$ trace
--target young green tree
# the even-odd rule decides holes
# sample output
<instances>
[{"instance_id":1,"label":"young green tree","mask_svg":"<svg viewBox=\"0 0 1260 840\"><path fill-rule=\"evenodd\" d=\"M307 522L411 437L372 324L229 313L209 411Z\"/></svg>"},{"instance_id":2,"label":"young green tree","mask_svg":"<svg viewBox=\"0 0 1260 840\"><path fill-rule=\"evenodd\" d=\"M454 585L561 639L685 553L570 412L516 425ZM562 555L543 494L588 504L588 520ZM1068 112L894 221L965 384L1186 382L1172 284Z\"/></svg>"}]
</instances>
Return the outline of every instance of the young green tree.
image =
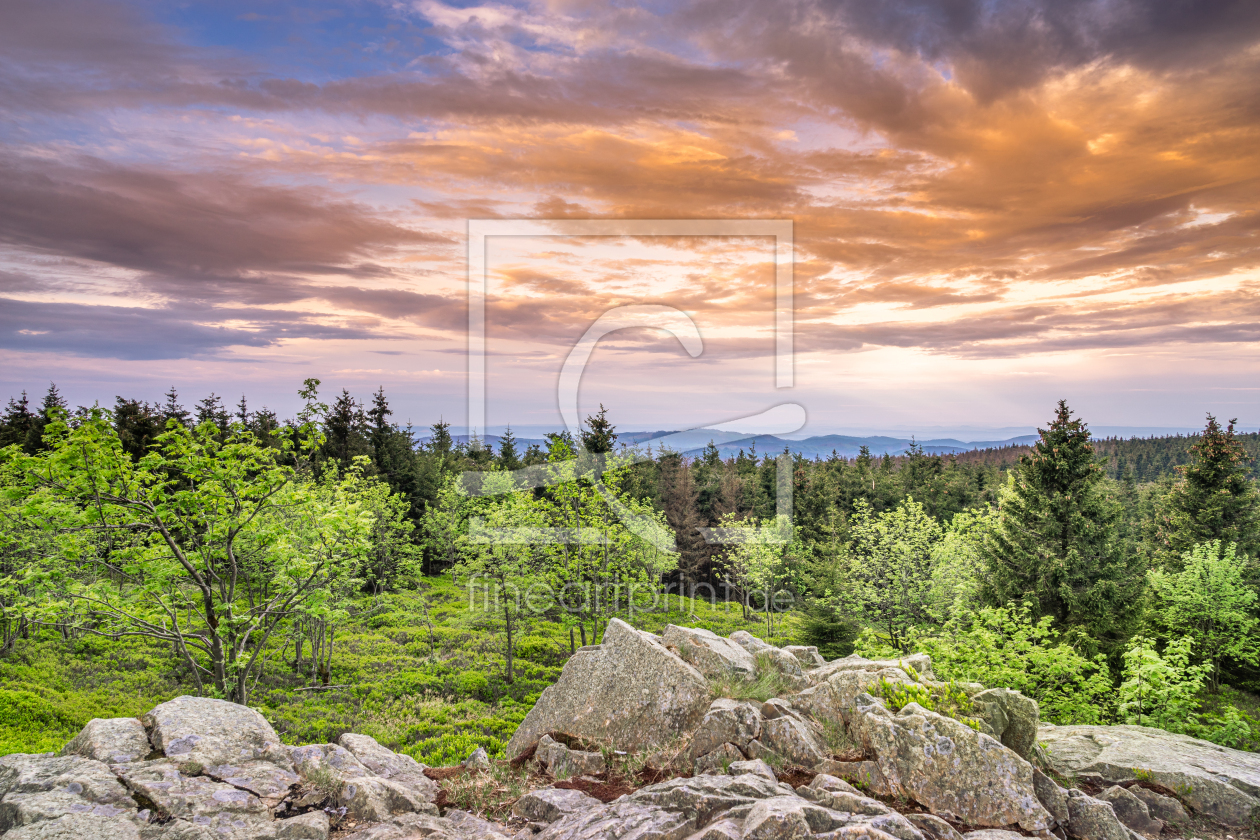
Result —
<instances>
[{"instance_id":1,"label":"young green tree","mask_svg":"<svg viewBox=\"0 0 1260 840\"><path fill-rule=\"evenodd\" d=\"M991 508L986 510L963 511L956 514L945 529L942 539L933 548L931 562L931 578L926 597L926 609L931 618L942 625L954 617L971 614L981 607L981 579L983 575L983 542L996 521L996 511Z\"/></svg>"},{"instance_id":2,"label":"young green tree","mask_svg":"<svg viewBox=\"0 0 1260 840\"><path fill-rule=\"evenodd\" d=\"M501 471L483 473L483 492L499 498L488 504L481 504L460 547L461 559L455 571L467 582L471 618L479 625L504 628L505 679L510 685L514 680L515 641L521 623L530 616L531 587L543 580L549 546L535 542L531 533L544 525L545 520L530 491L513 491L511 474Z\"/></svg>"},{"instance_id":3,"label":"young green tree","mask_svg":"<svg viewBox=\"0 0 1260 840\"><path fill-rule=\"evenodd\" d=\"M1244 578L1245 564L1236 555L1235 545L1213 541L1198 545L1183 554L1180 572L1151 570L1149 580L1158 605L1153 612L1154 619L1173 638L1182 637L1192 639L1197 656L1209 665L1210 685L1214 691L1218 688L1222 661L1228 659L1253 665L1260 664L1260 638L1257 634L1258 619L1254 615L1258 595Z\"/></svg>"},{"instance_id":4,"label":"young green tree","mask_svg":"<svg viewBox=\"0 0 1260 840\"><path fill-rule=\"evenodd\" d=\"M1193 640L1187 637L1170 641L1162 655L1158 651L1153 640L1139 635L1133 638L1123 656L1125 664L1122 681L1118 693L1120 718L1126 723L1153 726L1175 732L1193 732L1197 722L1198 696L1210 668L1209 664L1195 665L1190 663Z\"/></svg>"},{"instance_id":5,"label":"young green tree","mask_svg":"<svg viewBox=\"0 0 1260 840\"><path fill-rule=\"evenodd\" d=\"M1126 550L1117 540L1118 504L1106 493L1103 471L1094 454L1088 429L1080 419L1074 419L1065 401L1060 401L1053 421L1033 447L1011 471L999 500L997 522L984 544L986 570L982 591L987 601L997 605L1028 600L1061 625L1082 627L1092 636L1112 645L1122 636L1135 615L1144 581L1137 554Z\"/></svg>"},{"instance_id":6,"label":"young green tree","mask_svg":"<svg viewBox=\"0 0 1260 840\"><path fill-rule=\"evenodd\" d=\"M906 631L915 624L929 619L928 598L932 581L933 553L942 536L941 525L925 512L922 505L909 498L894 509L876 514L865 500L856 500L849 527L851 538L848 554L849 589L841 593L838 605L843 610L847 604L860 615L886 631L894 647L905 650Z\"/></svg>"},{"instance_id":7,"label":"young green tree","mask_svg":"<svg viewBox=\"0 0 1260 840\"><path fill-rule=\"evenodd\" d=\"M738 591L745 606L749 606L754 595L759 595L765 611L767 636L774 634L774 616L791 604L783 604L784 586L791 576L787 558L801 554L803 549L796 540L797 536L787 516L779 516L772 520L745 519L729 513L721 522L721 532L726 543L724 578Z\"/></svg>"},{"instance_id":8,"label":"young green tree","mask_svg":"<svg viewBox=\"0 0 1260 840\"><path fill-rule=\"evenodd\" d=\"M80 630L107 636L137 635L171 643L200 689L245 704L263 652L273 633L296 611L356 565L370 535L371 518L356 501L338 492L330 503L278 459L281 453L238 428L225 435L211 422L192 429L172 422L146 455L136 462L126 453L106 411L95 407L73 428L57 413L46 435L47 450L31 457L11 448L3 452L7 474L15 479L25 519L52 535L91 535L95 541L54 559L65 582L64 595L81 616ZM300 529L291 520L295 510L302 513ZM307 451L318 443L302 433Z\"/></svg>"},{"instance_id":9,"label":"young green tree","mask_svg":"<svg viewBox=\"0 0 1260 840\"><path fill-rule=\"evenodd\" d=\"M1235 545L1240 554L1254 557L1260 544L1260 498L1253 482L1246 476L1250 461L1235 433L1233 419L1223 430L1215 417L1209 413L1205 429L1190 449L1191 463L1176 469L1181 476L1159 506L1156 518L1156 554L1174 567L1183 554L1195 546L1213 541Z\"/></svg>"}]
</instances>

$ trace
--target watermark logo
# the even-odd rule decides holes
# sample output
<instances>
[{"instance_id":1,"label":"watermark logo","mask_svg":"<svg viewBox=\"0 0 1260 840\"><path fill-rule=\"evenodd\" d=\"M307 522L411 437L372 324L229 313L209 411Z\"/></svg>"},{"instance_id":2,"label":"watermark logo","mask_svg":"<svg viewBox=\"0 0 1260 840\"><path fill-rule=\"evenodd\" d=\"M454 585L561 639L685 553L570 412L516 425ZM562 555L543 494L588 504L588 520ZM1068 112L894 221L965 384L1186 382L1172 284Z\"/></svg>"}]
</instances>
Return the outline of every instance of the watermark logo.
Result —
<instances>
[{"instance_id":1,"label":"watermark logo","mask_svg":"<svg viewBox=\"0 0 1260 840\"><path fill-rule=\"evenodd\" d=\"M486 429L486 304L488 280L487 240L494 236L619 237L773 237L775 280L774 311L774 372L776 389L790 388L794 385L793 332L793 222L787 220L526 220L500 219L468 221L468 426L470 431ZM650 327L676 338L693 359L704 353L704 340L692 317L675 307L659 305L626 305L611 308L594 321L571 349L560 372L556 400L565 427L575 441L582 439L577 398L583 373L600 339L619 330ZM495 481L482 481L482 473L465 473L464 484L472 495L492 495L510 489L550 487L579 473L593 485L629 532L664 552L675 550L673 536L654 520L631 511L601 481L605 472L648 457L634 449L611 458L601 453L581 453L569 463L551 463L518 469ZM803 406L788 401L759 413L650 440L659 450L703 430L720 431L732 427L763 434L787 434L801 429L807 417ZM599 537L570 529L532 528L493 529L475 521L470 524L470 538L479 543L526 544L588 541ZM792 457L783 453L776 461L776 525L761 537L772 542L789 542L792 534ZM728 543L744 538L740 529L702 528L701 533L710 544Z\"/></svg>"}]
</instances>

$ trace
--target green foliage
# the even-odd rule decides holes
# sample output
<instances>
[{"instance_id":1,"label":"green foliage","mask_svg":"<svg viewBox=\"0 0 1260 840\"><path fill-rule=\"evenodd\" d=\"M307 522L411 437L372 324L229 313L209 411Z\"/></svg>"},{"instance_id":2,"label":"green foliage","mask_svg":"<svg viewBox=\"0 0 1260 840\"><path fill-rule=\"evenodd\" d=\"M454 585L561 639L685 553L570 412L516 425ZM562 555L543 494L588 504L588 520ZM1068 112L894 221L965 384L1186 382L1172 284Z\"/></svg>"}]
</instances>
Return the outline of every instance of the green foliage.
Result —
<instances>
[{"instance_id":1,"label":"green foliage","mask_svg":"<svg viewBox=\"0 0 1260 840\"><path fill-rule=\"evenodd\" d=\"M1123 722L1154 726L1176 732L1197 731L1197 719L1193 716L1199 705L1198 695L1207 677L1210 665L1191 665L1190 656L1193 641L1189 636L1169 642L1162 656L1157 650L1152 639L1136 635L1124 655L1123 680L1120 685L1118 712Z\"/></svg>"},{"instance_id":2,"label":"green foliage","mask_svg":"<svg viewBox=\"0 0 1260 840\"><path fill-rule=\"evenodd\" d=\"M1192 641L1198 656L1209 664L1209 678L1215 688L1219 678L1221 661L1226 658L1254 665L1260 664L1260 640L1256 634L1258 621L1254 614L1257 601L1257 594L1245 578L1245 566L1236 555L1235 546L1214 541L1196 546L1182 555L1180 572L1151 571L1148 578L1157 603L1151 618L1172 637L1183 636Z\"/></svg>"},{"instance_id":3,"label":"green foliage","mask_svg":"<svg viewBox=\"0 0 1260 840\"><path fill-rule=\"evenodd\" d=\"M877 514L864 500L856 502L849 526L851 541L847 558L849 587L837 596L837 609L841 611L852 608L865 618L886 631L893 645L904 650L906 633L915 625L927 619L927 594L932 582L933 550L942 537L939 523L925 511L922 505L909 498L894 509Z\"/></svg>"},{"instance_id":4,"label":"green foliage","mask_svg":"<svg viewBox=\"0 0 1260 840\"><path fill-rule=\"evenodd\" d=\"M1110 672L1102 654L1092 659L1085 657L1056 630L1049 615L1034 620L1031 604L983 609L973 615L957 617L939 631L911 633L907 640L909 648L931 655L935 673L944 680L979 682L987 686L1014 688L1039 701L1042 719L1061 724L1110 722L1114 715ZM858 653L875 656L887 655L888 648L880 649L877 640L868 635L859 638Z\"/></svg>"},{"instance_id":5,"label":"green foliage","mask_svg":"<svg viewBox=\"0 0 1260 840\"><path fill-rule=\"evenodd\" d=\"M916 703L924 709L951 717L978 731L980 727L979 722L966 714L974 710L970 699L964 691L952 682L942 687L930 687L917 683L890 682L882 677L876 687L879 696L883 698L891 710L900 711L911 703Z\"/></svg>"}]
</instances>

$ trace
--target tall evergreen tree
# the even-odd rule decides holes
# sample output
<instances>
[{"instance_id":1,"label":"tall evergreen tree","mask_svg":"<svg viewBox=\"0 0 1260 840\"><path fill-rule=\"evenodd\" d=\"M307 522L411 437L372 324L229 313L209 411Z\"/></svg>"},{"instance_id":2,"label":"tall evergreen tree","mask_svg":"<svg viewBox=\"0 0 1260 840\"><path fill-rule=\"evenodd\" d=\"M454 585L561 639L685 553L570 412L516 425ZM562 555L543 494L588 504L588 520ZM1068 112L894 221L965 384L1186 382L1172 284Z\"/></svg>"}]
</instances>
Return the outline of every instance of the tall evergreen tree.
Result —
<instances>
[{"instance_id":1,"label":"tall evergreen tree","mask_svg":"<svg viewBox=\"0 0 1260 840\"><path fill-rule=\"evenodd\" d=\"M0 419L0 448L15 444L24 445L30 430L33 420L33 416L30 410L27 392L23 389L20 399L10 398L3 419Z\"/></svg>"},{"instance_id":2,"label":"tall evergreen tree","mask_svg":"<svg viewBox=\"0 0 1260 840\"><path fill-rule=\"evenodd\" d=\"M226 431L230 424L230 416L227 409L224 405L221 397L212 392L209 396L199 401L196 407L196 421L198 425L208 421L214 423L220 431Z\"/></svg>"},{"instance_id":3,"label":"tall evergreen tree","mask_svg":"<svg viewBox=\"0 0 1260 840\"><path fill-rule=\"evenodd\" d=\"M50 386L41 403L39 411L32 416L24 447L27 453L32 454L41 451L45 448L43 440L44 431L51 422L57 412L68 412L68 403L60 394L56 384L50 382Z\"/></svg>"},{"instance_id":4,"label":"tall evergreen tree","mask_svg":"<svg viewBox=\"0 0 1260 840\"><path fill-rule=\"evenodd\" d=\"M1179 566L1180 556L1198 545L1214 541L1227 545L1233 542L1239 552L1255 558L1260 541L1260 501L1254 484L1247 476L1250 460L1235 433L1235 420L1230 420L1224 430L1213 415L1208 414L1206 426L1201 436L1190 448L1191 463L1176 468L1181 477L1160 505L1156 526L1156 556L1174 566Z\"/></svg>"},{"instance_id":5,"label":"tall evergreen tree","mask_svg":"<svg viewBox=\"0 0 1260 840\"><path fill-rule=\"evenodd\" d=\"M163 422L157 406L151 406L144 401L130 400L117 395L113 414L113 425L123 448L132 458L137 460L145 455L163 429Z\"/></svg>"},{"instance_id":6,"label":"tall evergreen tree","mask_svg":"<svg viewBox=\"0 0 1260 840\"><path fill-rule=\"evenodd\" d=\"M605 454L613 451L617 438L615 427L607 418L607 411L601 403L598 414L587 416L585 426L580 433L582 446L588 452L595 454Z\"/></svg>"},{"instance_id":7,"label":"tall evergreen tree","mask_svg":"<svg viewBox=\"0 0 1260 840\"><path fill-rule=\"evenodd\" d=\"M521 460L516 447L516 440L509 425L500 440L499 457L499 463L505 470L515 470L522 466Z\"/></svg>"},{"instance_id":8,"label":"tall evergreen tree","mask_svg":"<svg viewBox=\"0 0 1260 840\"><path fill-rule=\"evenodd\" d=\"M1012 470L1000 499L997 526L985 541L984 552L988 572L983 583L983 595L994 604L1031 600L1042 615L1052 616L1060 625L1081 627L1103 641L1116 641L1134 614L1144 581L1135 552L1126 552L1116 539L1120 505L1105 493L1103 469L1095 456L1086 424L1072 417L1066 402L1061 400L1049 429L1040 429L1040 439Z\"/></svg>"},{"instance_id":9,"label":"tall evergreen tree","mask_svg":"<svg viewBox=\"0 0 1260 840\"><path fill-rule=\"evenodd\" d=\"M362 407L347 390L343 389L327 412L324 419L324 431L326 438L324 454L344 465L348 464L352 458L358 455L368 454L368 444L365 434L368 430L367 417Z\"/></svg>"},{"instance_id":10,"label":"tall evergreen tree","mask_svg":"<svg viewBox=\"0 0 1260 840\"><path fill-rule=\"evenodd\" d=\"M165 395L166 401L162 407L163 426L168 421L173 419L177 421L182 425L188 426L190 419L190 415L179 402L176 389L173 385Z\"/></svg>"}]
</instances>

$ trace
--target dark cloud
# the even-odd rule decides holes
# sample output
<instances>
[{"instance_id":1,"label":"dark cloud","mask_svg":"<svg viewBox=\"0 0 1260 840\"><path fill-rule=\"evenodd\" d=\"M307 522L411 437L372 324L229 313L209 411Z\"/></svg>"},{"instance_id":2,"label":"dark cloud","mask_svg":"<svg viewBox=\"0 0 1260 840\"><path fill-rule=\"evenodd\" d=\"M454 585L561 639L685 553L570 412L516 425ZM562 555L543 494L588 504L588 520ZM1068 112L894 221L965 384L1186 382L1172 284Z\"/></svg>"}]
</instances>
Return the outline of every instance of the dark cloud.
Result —
<instances>
[{"instance_id":1,"label":"dark cloud","mask_svg":"<svg viewBox=\"0 0 1260 840\"><path fill-rule=\"evenodd\" d=\"M51 352L82 356L131 360L176 359L213 356L230 347L268 347L284 339L302 338L323 339L354 339L381 338L368 330L322 325L291 315L263 310L249 312L233 311L226 314L234 319L251 316L253 330L233 329L206 323L188 313L173 309L152 309L0 299L0 348L30 352Z\"/></svg>"},{"instance_id":2,"label":"dark cloud","mask_svg":"<svg viewBox=\"0 0 1260 840\"><path fill-rule=\"evenodd\" d=\"M37 160L0 160L0 244L89 260L150 273L165 292L179 291L190 298L256 295L258 273L380 275L388 272L369 261L378 250L435 242L434 237L381 220L366 208L312 187L296 188L257 184L231 173L184 173L154 168L126 167L93 159L69 166ZM282 283L275 283L254 302L281 302L295 299Z\"/></svg>"}]
</instances>

